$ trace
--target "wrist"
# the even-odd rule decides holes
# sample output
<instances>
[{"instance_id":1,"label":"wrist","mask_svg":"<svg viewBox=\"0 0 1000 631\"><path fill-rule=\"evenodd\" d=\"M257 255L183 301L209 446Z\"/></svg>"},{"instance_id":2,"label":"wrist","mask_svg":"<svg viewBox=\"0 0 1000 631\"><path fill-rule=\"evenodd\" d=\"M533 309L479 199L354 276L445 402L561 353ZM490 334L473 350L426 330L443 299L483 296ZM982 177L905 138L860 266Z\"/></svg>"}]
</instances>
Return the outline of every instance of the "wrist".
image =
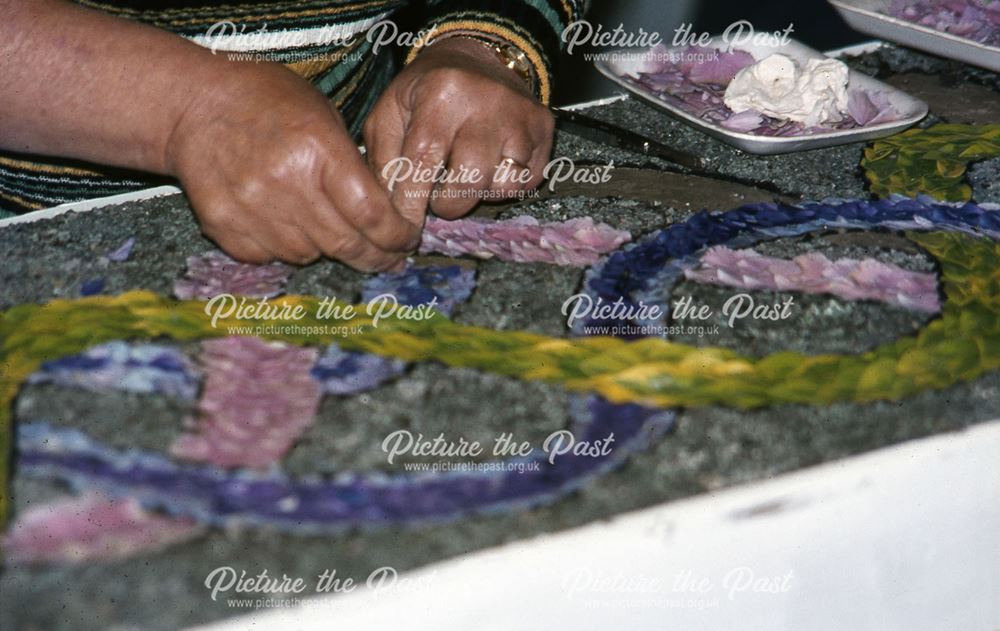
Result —
<instances>
[{"instance_id":1,"label":"wrist","mask_svg":"<svg viewBox=\"0 0 1000 631\"><path fill-rule=\"evenodd\" d=\"M206 135L232 132L234 126L247 125L252 122L248 117L268 108L268 94L278 89L290 98L294 90L286 82L299 80L294 74L277 64L250 64L231 61L213 56L189 75L189 84L194 88L185 92L188 96L179 104L169 132L163 144L161 153L164 172L180 178L186 156L190 154L189 149L201 141L211 142Z\"/></svg>"},{"instance_id":2,"label":"wrist","mask_svg":"<svg viewBox=\"0 0 1000 631\"><path fill-rule=\"evenodd\" d=\"M188 66L188 71L184 73L184 81L188 89L177 91L177 99L170 108L171 116L166 125L167 133L161 140L155 157L160 161L159 171L180 178L179 161L186 141L198 135L201 127L224 111L227 102L240 97L240 92L245 90L251 79L242 65L200 51Z\"/></svg>"},{"instance_id":3,"label":"wrist","mask_svg":"<svg viewBox=\"0 0 1000 631\"><path fill-rule=\"evenodd\" d=\"M473 33L454 33L441 38L433 42L420 51L419 57L433 57L440 55L446 59L461 55L487 70L489 74L518 91L534 97L537 83L534 70L524 54L514 47L506 43Z\"/></svg>"}]
</instances>

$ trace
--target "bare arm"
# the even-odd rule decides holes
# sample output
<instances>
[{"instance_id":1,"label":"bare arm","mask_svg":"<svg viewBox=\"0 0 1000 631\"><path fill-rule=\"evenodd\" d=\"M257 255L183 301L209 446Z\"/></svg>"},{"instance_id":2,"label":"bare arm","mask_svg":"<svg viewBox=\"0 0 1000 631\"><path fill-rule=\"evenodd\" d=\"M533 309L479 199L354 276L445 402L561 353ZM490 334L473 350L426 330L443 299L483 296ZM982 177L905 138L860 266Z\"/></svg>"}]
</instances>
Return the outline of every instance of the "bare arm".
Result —
<instances>
[{"instance_id":1,"label":"bare arm","mask_svg":"<svg viewBox=\"0 0 1000 631\"><path fill-rule=\"evenodd\" d=\"M58 0L0 0L0 103L0 147L14 151L70 157L167 174L166 147L173 130L199 89L211 84L211 75L226 63L200 47L170 33L103 14Z\"/></svg>"},{"instance_id":2,"label":"bare arm","mask_svg":"<svg viewBox=\"0 0 1000 631\"><path fill-rule=\"evenodd\" d=\"M303 264L325 254L362 269L385 269L395 266L419 242L420 223L405 221L367 168L337 113L316 89L278 64L235 63L170 33L56 0L0 0L0 149L64 156L178 176L194 207L203 231L236 258L260 262L277 259Z\"/></svg>"}]
</instances>

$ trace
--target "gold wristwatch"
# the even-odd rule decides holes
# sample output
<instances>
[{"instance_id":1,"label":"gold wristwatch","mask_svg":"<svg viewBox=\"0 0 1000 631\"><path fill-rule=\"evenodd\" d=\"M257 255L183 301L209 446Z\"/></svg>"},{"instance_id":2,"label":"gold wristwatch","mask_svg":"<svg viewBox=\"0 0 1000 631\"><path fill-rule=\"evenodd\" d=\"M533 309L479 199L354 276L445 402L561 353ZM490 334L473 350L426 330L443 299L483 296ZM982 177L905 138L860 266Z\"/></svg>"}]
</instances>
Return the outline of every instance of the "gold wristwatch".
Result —
<instances>
[{"instance_id":1,"label":"gold wristwatch","mask_svg":"<svg viewBox=\"0 0 1000 631\"><path fill-rule=\"evenodd\" d=\"M537 94L537 79L535 75L535 70L524 51L508 42L490 37L477 32L457 31L448 34L437 41L452 37L460 37L470 39L478 42L491 50L502 64L516 74L522 79L533 94Z\"/></svg>"}]
</instances>

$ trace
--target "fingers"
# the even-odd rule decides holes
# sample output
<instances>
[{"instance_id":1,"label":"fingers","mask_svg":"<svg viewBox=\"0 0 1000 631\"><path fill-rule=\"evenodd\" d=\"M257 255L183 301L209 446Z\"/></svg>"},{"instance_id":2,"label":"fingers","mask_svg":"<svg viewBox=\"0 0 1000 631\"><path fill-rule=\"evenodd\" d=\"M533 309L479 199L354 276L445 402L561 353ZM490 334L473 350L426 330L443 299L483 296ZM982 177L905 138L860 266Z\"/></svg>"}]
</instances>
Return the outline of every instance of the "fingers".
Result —
<instances>
[{"instance_id":1,"label":"fingers","mask_svg":"<svg viewBox=\"0 0 1000 631\"><path fill-rule=\"evenodd\" d=\"M449 157L455 130L439 122L440 118L436 116L433 120L412 120L403 143L401 155L403 159L399 163L401 170L393 184L391 200L401 215L412 221L420 221L422 225L435 184L434 178L428 176L427 171L444 165Z\"/></svg>"},{"instance_id":2,"label":"fingers","mask_svg":"<svg viewBox=\"0 0 1000 631\"><path fill-rule=\"evenodd\" d=\"M216 242L229 256L240 262L260 265L269 263L275 260L276 257L268 250L263 247L251 238L241 236L227 235L222 235Z\"/></svg>"},{"instance_id":3,"label":"fingers","mask_svg":"<svg viewBox=\"0 0 1000 631\"><path fill-rule=\"evenodd\" d=\"M336 116L285 117L294 124L268 127L260 134L243 133L239 146L243 154L259 156L253 163L235 162L223 173L204 167L211 162L192 157L185 182L202 224L204 232L239 260L258 262L277 259L302 265L325 255L363 270L384 270L398 266L407 253L417 248L428 206L443 217L454 218L469 212L482 198L510 197L539 183L551 148L552 120L547 110L525 98L483 83L482 89L471 89L469 98L441 100L440 91L425 91L432 96L409 110L391 97L378 107L364 129L369 153L367 166ZM402 172L385 168L398 159Z\"/></svg>"},{"instance_id":4,"label":"fingers","mask_svg":"<svg viewBox=\"0 0 1000 631\"><path fill-rule=\"evenodd\" d=\"M554 117L544 108L537 107L532 110L532 115L524 117L522 124L514 128L506 134L503 143L502 155L513 162L510 168L510 173L515 174L508 182L500 182L495 191L507 197L515 196L522 191L535 189L541 182L552 151L554 124Z\"/></svg>"},{"instance_id":5,"label":"fingers","mask_svg":"<svg viewBox=\"0 0 1000 631\"><path fill-rule=\"evenodd\" d=\"M493 191L500 197L513 197L522 191L534 188L541 179L541 173L544 169L544 154L533 140L522 132L508 136L501 153L505 161L499 173L505 176L495 181ZM542 156L542 164L537 163L536 156Z\"/></svg>"},{"instance_id":6,"label":"fingers","mask_svg":"<svg viewBox=\"0 0 1000 631\"><path fill-rule=\"evenodd\" d=\"M216 192L204 194L189 190L189 196L201 223L203 232L232 257L243 262L262 264L277 260L298 265L308 264L323 256L339 260L361 271L378 271L392 269L400 265L408 252L418 246L420 229L403 219L392 207L385 192L380 189L369 172L362 166L363 175L376 192L374 201L366 198L363 186L344 186L339 182L335 202L318 181L310 187L306 181L290 185L284 194L267 199L239 201L238 197ZM386 228L377 213L391 212L397 225ZM368 235L381 239L382 245L376 244ZM349 208L351 212L341 212L339 208Z\"/></svg>"},{"instance_id":7,"label":"fingers","mask_svg":"<svg viewBox=\"0 0 1000 631\"><path fill-rule=\"evenodd\" d=\"M498 128L466 123L457 134L448 158L448 181L437 186L431 198L431 208L435 214L450 219L460 217L472 210L476 204L484 199L504 199L518 196L521 192L537 187L541 182L551 148L551 136L544 136L545 124L535 124L536 132L532 138L531 128L525 125L516 124ZM480 177L479 181L463 181L463 174L478 173Z\"/></svg>"},{"instance_id":8,"label":"fingers","mask_svg":"<svg viewBox=\"0 0 1000 631\"><path fill-rule=\"evenodd\" d=\"M379 100L364 126L368 162L378 181L390 193L391 201L401 215L414 222L422 222L428 208L447 219L467 214L483 198L496 199L514 197L540 184L551 149L554 120L548 109L494 77L489 68L444 57L410 66L393 82ZM478 171L479 177L473 181L467 174Z\"/></svg>"},{"instance_id":9,"label":"fingers","mask_svg":"<svg viewBox=\"0 0 1000 631\"><path fill-rule=\"evenodd\" d=\"M495 187L494 180L497 174L497 167L501 161L500 145L496 141L496 130L467 125L458 132L451 148L448 163L448 180L434 189L430 205L433 212L439 216L449 219L457 218L466 214L490 191Z\"/></svg>"},{"instance_id":10,"label":"fingers","mask_svg":"<svg viewBox=\"0 0 1000 631\"><path fill-rule=\"evenodd\" d=\"M406 254L395 252L386 252L377 247L332 209L324 196L317 194L313 201L302 199L295 202L293 207L310 210L305 219L309 227L298 223L267 222L266 218L259 217L258 228L252 232L240 232L234 222L203 220L203 231L234 259L245 263L264 264L277 260L298 265L308 264L323 256L338 260L360 271L379 271L396 268L404 259ZM215 215L202 205L201 214L208 217ZM244 217L248 216L253 209L244 209Z\"/></svg>"},{"instance_id":11,"label":"fingers","mask_svg":"<svg viewBox=\"0 0 1000 631\"><path fill-rule=\"evenodd\" d=\"M532 146L531 156L526 163L531 175L525 186L526 191L536 188L541 184L547 166L551 156L554 140L555 119L549 110L544 110L541 116L537 118L535 123L529 130Z\"/></svg>"},{"instance_id":12,"label":"fingers","mask_svg":"<svg viewBox=\"0 0 1000 631\"><path fill-rule=\"evenodd\" d=\"M339 260L356 269L363 271L381 271L395 268L405 260L405 253L383 250L375 245L331 206L329 201L324 195L315 195L303 206L310 209L313 229L309 231L310 238L319 250L327 257Z\"/></svg>"},{"instance_id":13,"label":"fingers","mask_svg":"<svg viewBox=\"0 0 1000 631\"><path fill-rule=\"evenodd\" d=\"M363 128L363 136L365 143L367 161L372 172L378 182L386 191L390 190L387 168L391 168L392 162L402 156L405 128L399 109L386 104L386 99L380 99L365 121Z\"/></svg>"},{"instance_id":14,"label":"fingers","mask_svg":"<svg viewBox=\"0 0 1000 631\"><path fill-rule=\"evenodd\" d=\"M189 190L188 194L199 220L203 233L234 259L248 263L263 264L277 260L300 265L314 261L322 254L301 229L293 223L274 221L274 213L261 213L261 209L248 207L229 197L224 197L217 192L202 194L197 190Z\"/></svg>"},{"instance_id":15,"label":"fingers","mask_svg":"<svg viewBox=\"0 0 1000 631\"><path fill-rule=\"evenodd\" d=\"M407 217L397 211L387 193L378 183L352 144L352 146L343 148L342 155L328 163L323 175L323 184L326 195L331 204L348 223L374 245L387 252L405 252L413 250L418 245L423 224L423 216Z\"/></svg>"},{"instance_id":16,"label":"fingers","mask_svg":"<svg viewBox=\"0 0 1000 631\"><path fill-rule=\"evenodd\" d=\"M392 201L404 216L424 214L428 205L435 214L450 219L465 215L484 199L502 199L514 197L540 185L551 150L554 121L547 110L529 102L530 109L521 112L525 116L507 115L485 118L479 113L465 119L458 131L453 133L440 123L435 124L427 119L411 121L403 141L400 167L388 169L390 176L396 174L407 176L394 182ZM385 141L375 140L376 153L372 158L376 164L394 164L391 154L396 139L390 138ZM440 165L448 167L436 171L433 178L426 175ZM446 115L440 114L434 120L447 119ZM377 129L372 129L373 136L379 136Z\"/></svg>"},{"instance_id":17,"label":"fingers","mask_svg":"<svg viewBox=\"0 0 1000 631\"><path fill-rule=\"evenodd\" d=\"M382 269L396 265L419 244L423 216L406 219L394 208L391 199L371 173L335 109L320 92L285 69L262 64L246 87L250 95L224 99L219 106L223 110L196 118L180 132L171 149L171 170L181 180L204 232L231 255L242 260L260 263L275 259L302 265L325 255L364 269Z\"/></svg>"}]
</instances>

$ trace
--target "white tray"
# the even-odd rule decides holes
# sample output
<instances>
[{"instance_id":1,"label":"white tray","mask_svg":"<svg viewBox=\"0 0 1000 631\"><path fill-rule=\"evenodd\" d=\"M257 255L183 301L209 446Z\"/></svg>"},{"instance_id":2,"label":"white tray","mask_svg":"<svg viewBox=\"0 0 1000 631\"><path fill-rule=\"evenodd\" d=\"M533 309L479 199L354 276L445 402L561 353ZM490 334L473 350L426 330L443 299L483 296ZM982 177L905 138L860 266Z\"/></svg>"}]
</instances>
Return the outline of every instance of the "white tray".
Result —
<instances>
[{"instance_id":1,"label":"white tray","mask_svg":"<svg viewBox=\"0 0 1000 631\"><path fill-rule=\"evenodd\" d=\"M942 56L985 68L1000 73L1000 48L988 45L894 17L884 12L890 4L890 0L828 0L850 26L858 31Z\"/></svg>"},{"instance_id":2,"label":"white tray","mask_svg":"<svg viewBox=\"0 0 1000 631\"><path fill-rule=\"evenodd\" d=\"M646 49L628 49L614 52L594 63L600 72L623 88L665 110L676 117L707 133L748 152L767 155L807 150L874 139L891 135L912 126L927 114L928 108L924 102L878 80L852 70L849 75L849 87L884 92L901 117L897 120L854 129L834 130L798 136L770 137L729 130L718 124L705 121L660 98L656 92L633 84L618 76L634 72L645 64L641 55ZM783 53L801 63L811 58L825 58L824 54L790 39L787 44L780 46L767 46L743 45L737 48L750 53L757 61L773 53ZM707 48L726 48L720 37L714 37ZM671 49L678 52L684 48Z\"/></svg>"}]
</instances>

